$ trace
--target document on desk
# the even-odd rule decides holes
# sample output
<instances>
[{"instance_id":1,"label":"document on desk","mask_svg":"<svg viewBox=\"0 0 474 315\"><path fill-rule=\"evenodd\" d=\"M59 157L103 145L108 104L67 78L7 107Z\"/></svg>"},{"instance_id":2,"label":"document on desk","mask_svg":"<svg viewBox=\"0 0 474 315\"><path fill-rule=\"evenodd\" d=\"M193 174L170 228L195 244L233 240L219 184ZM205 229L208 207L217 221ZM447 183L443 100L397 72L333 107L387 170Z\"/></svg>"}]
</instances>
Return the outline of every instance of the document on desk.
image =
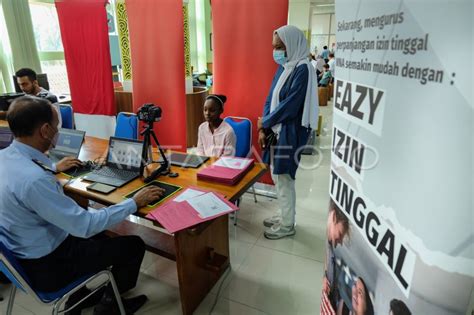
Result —
<instances>
[{"instance_id":1,"label":"document on desk","mask_svg":"<svg viewBox=\"0 0 474 315\"><path fill-rule=\"evenodd\" d=\"M228 168L242 170L246 168L253 160L251 159L240 158L226 157L222 157L212 165L216 166L226 167Z\"/></svg>"},{"instance_id":2,"label":"document on desk","mask_svg":"<svg viewBox=\"0 0 474 315\"><path fill-rule=\"evenodd\" d=\"M215 216L232 210L233 209L222 200L213 193L211 192L186 200L194 210L198 212L201 218L206 218Z\"/></svg>"},{"instance_id":3,"label":"document on desk","mask_svg":"<svg viewBox=\"0 0 474 315\"><path fill-rule=\"evenodd\" d=\"M226 200L221 195L211 192L188 188L180 195L173 199L167 201L149 213L146 217L158 221L168 232L173 233L196 225L203 222L208 221L231 212L238 210L238 207Z\"/></svg>"},{"instance_id":4,"label":"document on desk","mask_svg":"<svg viewBox=\"0 0 474 315\"><path fill-rule=\"evenodd\" d=\"M190 199L201 195L206 193L207 192L197 190L190 188L188 188L175 198L174 199L175 202L181 202L186 201Z\"/></svg>"}]
</instances>

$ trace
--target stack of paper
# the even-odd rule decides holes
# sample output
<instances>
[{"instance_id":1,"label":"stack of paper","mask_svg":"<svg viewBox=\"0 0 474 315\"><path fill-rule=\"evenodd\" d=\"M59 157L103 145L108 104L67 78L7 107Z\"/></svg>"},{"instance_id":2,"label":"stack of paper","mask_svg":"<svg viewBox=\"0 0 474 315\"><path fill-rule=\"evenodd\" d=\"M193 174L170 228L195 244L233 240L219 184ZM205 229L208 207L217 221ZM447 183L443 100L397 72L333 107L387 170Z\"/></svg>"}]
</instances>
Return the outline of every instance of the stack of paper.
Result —
<instances>
[{"instance_id":1,"label":"stack of paper","mask_svg":"<svg viewBox=\"0 0 474 315\"><path fill-rule=\"evenodd\" d=\"M208 167L202 169L197 173L197 177L199 180L203 180L216 182L228 185L234 185L253 167L254 163L254 159L231 157L221 157L221 158Z\"/></svg>"},{"instance_id":2,"label":"stack of paper","mask_svg":"<svg viewBox=\"0 0 474 315\"><path fill-rule=\"evenodd\" d=\"M221 196L212 192L205 191L195 188L188 188L173 199L165 203L149 213L146 217L158 221L168 232L173 233L209 220L211 220L222 215L238 210L238 207L226 200Z\"/></svg>"}]
</instances>

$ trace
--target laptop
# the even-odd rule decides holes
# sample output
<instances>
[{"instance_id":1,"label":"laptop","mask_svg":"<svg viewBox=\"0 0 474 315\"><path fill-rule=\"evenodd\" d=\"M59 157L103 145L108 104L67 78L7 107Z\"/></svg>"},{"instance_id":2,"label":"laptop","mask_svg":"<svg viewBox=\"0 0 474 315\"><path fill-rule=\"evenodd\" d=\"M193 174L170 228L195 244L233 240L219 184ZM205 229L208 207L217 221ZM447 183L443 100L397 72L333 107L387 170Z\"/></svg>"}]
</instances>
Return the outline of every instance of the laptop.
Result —
<instances>
[{"instance_id":1,"label":"laptop","mask_svg":"<svg viewBox=\"0 0 474 315\"><path fill-rule=\"evenodd\" d=\"M172 152L169 156L168 158L171 164L172 165L179 166L187 168L197 168L207 161L210 158L206 156L201 156L192 154L180 153Z\"/></svg>"},{"instance_id":2,"label":"laptop","mask_svg":"<svg viewBox=\"0 0 474 315\"><path fill-rule=\"evenodd\" d=\"M14 138L14 136L9 127L0 127L0 150L5 148L9 146L12 142Z\"/></svg>"},{"instance_id":3,"label":"laptop","mask_svg":"<svg viewBox=\"0 0 474 315\"><path fill-rule=\"evenodd\" d=\"M10 105L13 101L14 99L25 95L24 93L8 93L4 94L1 94L0 97L0 111L8 111Z\"/></svg>"},{"instance_id":4,"label":"laptop","mask_svg":"<svg viewBox=\"0 0 474 315\"><path fill-rule=\"evenodd\" d=\"M120 187L140 176L140 168L143 145L142 141L114 137L110 137L107 158L105 166L94 170L83 177L83 179L94 182L97 182L117 187Z\"/></svg>"},{"instance_id":5,"label":"laptop","mask_svg":"<svg viewBox=\"0 0 474 315\"><path fill-rule=\"evenodd\" d=\"M59 129L58 141L54 149L49 150L49 157L52 162L56 163L65 157L71 156L75 158L78 158L85 135L85 131L76 130L70 129Z\"/></svg>"}]
</instances>

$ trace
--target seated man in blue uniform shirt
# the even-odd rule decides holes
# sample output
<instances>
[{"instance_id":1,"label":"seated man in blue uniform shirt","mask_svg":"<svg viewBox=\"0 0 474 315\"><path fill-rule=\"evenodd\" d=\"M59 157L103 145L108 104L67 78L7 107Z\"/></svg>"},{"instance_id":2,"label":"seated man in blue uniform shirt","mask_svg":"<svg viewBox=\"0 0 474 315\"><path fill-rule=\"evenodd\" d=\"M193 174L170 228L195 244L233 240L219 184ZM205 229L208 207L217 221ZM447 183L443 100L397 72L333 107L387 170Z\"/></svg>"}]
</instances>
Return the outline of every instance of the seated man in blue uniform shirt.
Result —
<instances>
[{"instance_id":1,"label":"seated man in blue uniform shirt","mask_svg":"<svg viewBox=\"0 0 474 315\"><path fill-rule=\"evenodd\" d=\"M11 145L0 152L0 240L18 259L28 276L32 285L36 290L46 292L56 291L83 276L103 270L110 266L120 292L124 293L135 286L145 250L144 242L138 236L128 236L113 238L90 238L118 223L141 207L158 198L163 194L163 190L154 188L144 189L133 198L93 213L83 209L72 199L64 194L63 190L53 173L53 165L44 153L56 144L58 133L58 116L51 103L47 100L31 96L25 96L15 100L9 108L7 119L15 138ZM94 309L94 314L118 314L118 308L110 286L99 298L100 302ZM146 302L146 295L129 299L122 299L128 314L132 314ZM72 305L88 292L84 289L71 297L67 304ZM80 314L80 309L76 309L68 314Z\"/></svg>"}]
</instances>

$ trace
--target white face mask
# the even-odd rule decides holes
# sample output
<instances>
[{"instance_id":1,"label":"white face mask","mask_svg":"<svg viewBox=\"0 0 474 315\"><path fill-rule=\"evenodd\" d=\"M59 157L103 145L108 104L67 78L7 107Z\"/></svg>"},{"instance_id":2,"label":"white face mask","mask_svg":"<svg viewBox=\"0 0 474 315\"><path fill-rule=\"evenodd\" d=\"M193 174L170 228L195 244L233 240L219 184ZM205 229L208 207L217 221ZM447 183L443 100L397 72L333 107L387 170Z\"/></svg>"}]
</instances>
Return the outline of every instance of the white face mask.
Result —
<instances>
[{"instance_id":1,"label":"white face mask","mask_svg":"<svg viewBox=\"0 0 474 315\"><path fill-rule=\"evenodd\" d=\"M56 147L59 136L59 131L56 131L54 135L50 140L48 137L48 139L50 142L50 149L54 148Z\"/></svg>"}]
</instances>

